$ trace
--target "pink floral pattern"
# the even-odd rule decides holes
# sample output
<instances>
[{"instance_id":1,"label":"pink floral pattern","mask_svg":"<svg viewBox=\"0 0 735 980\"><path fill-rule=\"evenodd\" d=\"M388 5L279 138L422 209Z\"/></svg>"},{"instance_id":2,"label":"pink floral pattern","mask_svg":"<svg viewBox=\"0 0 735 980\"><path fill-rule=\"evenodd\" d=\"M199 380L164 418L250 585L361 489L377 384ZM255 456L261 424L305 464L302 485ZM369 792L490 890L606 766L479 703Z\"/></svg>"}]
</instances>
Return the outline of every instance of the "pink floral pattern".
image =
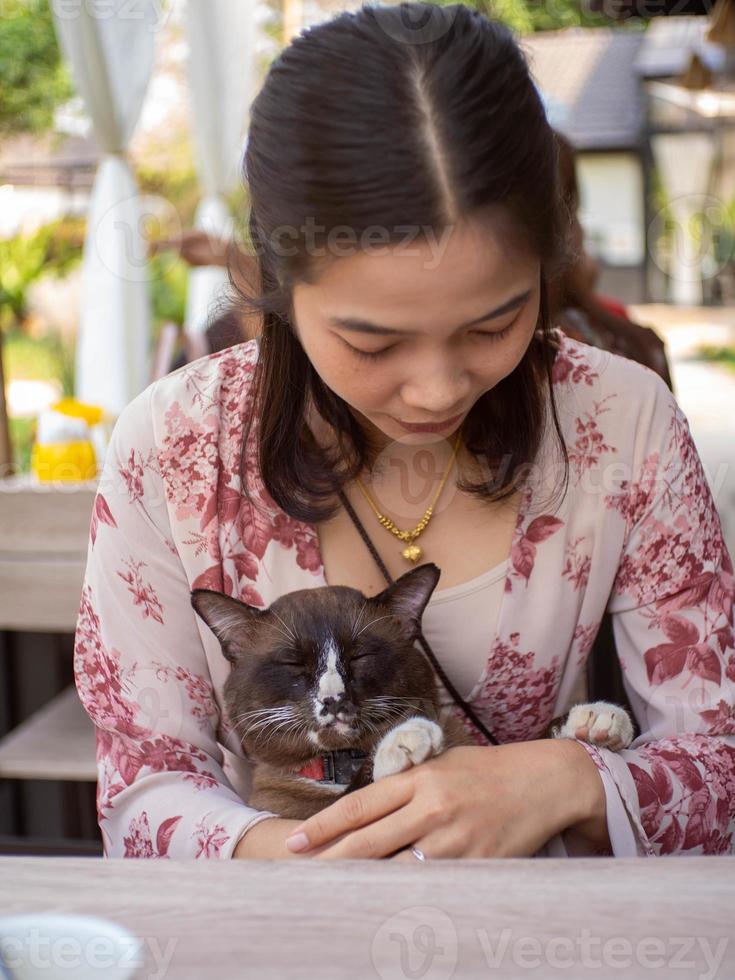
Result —
<instances>
[{"instance_id":1,"label":"pink floral pattern","mask_svg":"<svg viewBox=\"0 0 735 980\"><path fill-rule=\"evenodd\" d=\"M132 594L135 605L142 607L141 612L144 617L151 617L163 625L163 619L161 603L152 585L144 580L141 569L147 565L144 561L136 561L132 556L128 559L124 559L124 564L128 567L126 572L117 571L118 576L128 585L128 591Z\"/></svg>"},{"instance_id":2,"label":"pink floral pattern","mask_svg":"<svg viewBox=\"0 0 735 980\"><path fill-rule=\"evenodd\" d=\"M585 663L605 611L611 614L618 654L641 734L629 749L617 753L585 745L604 779L610 829L620 854L735 854L735 583L718 515L685 418L659 376L635 363L572 340L560 332L552 379L572 469L568 495L557 508L538 502L532 488L525 487L513 539L496 635L488 638L488 661L472 693L473 708L501 742L538 738L552 718L561 713ZM240 485L240 458L245 420L253 410L250 382L259 347L253 340L195 362L153 384L124 410L115 428L91 520L88 559L75 640L74 670L79 697L96 727L98 771L97 807L106 853L111 856L229 858L244 831L270 814L247 806L248 765L222 708L222 690L229 668L213 635L194 615L188 595L193 586L217 589L263 609L285 592L326 584L316 529L283 513L265 491L257 467L257 420L242 454L248 487ZM452 677L452 651L436 651ZM483 735L465 722L480 745Z\"/></svg>"},{"instance_id":3,"label":"pink floral pattern","mask_svg":"<svg viewBox=\"0 0 735 980\"><path fill-rule=\"evenodd\" d=\"M155 453L153 449L149 449L145 457L133 447L128 456L126 465L118 467L118 472L125 484L130 502L133 503L144 496L144 487L143 480L146 470L156 471Z\"/></svg>"},{"instance_id":4,"label":"pink floral pattern","mask_svg":"<svg viewBox=\"0 0 735 980\"><path fill-rule=\"evenodd\" d=\"M131 820L128 835L124 837L125 857L166 858L172 835L181 819L181 815L168 818L158 827L155 844L153 841L146 811L143 811L138 818Z\"/></svg>"},{"instance_id":5,"label":"pink floral pattern","mask_svg":"<svg viewBox=\"0 0 735 980\"><path fill-rule=\"evenodd\" d=\"M537 553L537 546L563 527L563 521L551 515L543 515L534 519L527 529L516 535L511 551L511 572L505 582L505 591L512 591L512 579L519 578L527 584L534 569Z\"/></svg>"},{"instance_id":6,"label":"pink floral pattern","mask_svg":"<svg viewBox=\"0 0 735 980\"><path fill-rule=\"evenodd\" d=\"M208 826L205 817L195 825L195 837L197 848L194 857L196 858L203 857L207 858L212 857L217 857L223 845L228 841L229 837L225 828L216 823L212 826Z\"/></svg>"},{"instance_id":7,"label":"pink floral pattern","mask_svg":"<svg viewBox=\"0 0 735 980\"><path fill-rule=\"evenodd\" d=\"M157 679L167 683L169 677L178 684L183 686L191 703L190 709L200 728L205 729L211 724L212 718L216 717L219 713L210 681L200 675L196 675L181 665L175 665L162 664L154 661L152 665Z\"/></svg>"},{"instance_id":8,"label":"pink floral pattern","mask_svg":"<svg viewBox=\"0 0 735 980\"><path fill-rule=\"evenodd\" d=\"M586 661L600 627L600 621L586 624L581 623L576 626L573 636L573 642L577 657L576 664L579 667L583 667Z\"/></svg>"},{"instance_id":9,"label":"pink floral pattern","mask_svg":"<svg viewBox=\"0 0 735 980\"><path fill-rule=\"evenodd\" d=\"M726 746L722 752L714 752L711 739L701 735L679 740L671 746L665 740L645 753L648 769L630 764L642 807L643 824L651 842L666 853L697 848L704 854L732 853L732 801L735 796L735 749ZM682 753L682 742L686 745L689 753ZM729 728L732 732L732 716L730 711Z\"/></svg>"},{"instance_id":10,"label":"pink floral pattern","mask_svg":"<svg viewBox=\"0 0 735 980\"><path fill-rule=\"evenodd\" d=\"M480 709L480 717L501 743L539 738L553 716L552 711L560 678L559 661L555 656L548 665L536 666L538 659L534 651L521 649L521 634L513 631L506 642L496 638L484 674L480 692L472 704Z\"/></svg>"},{"instance_id":11,"label":"pink floral pattern","mask_svg":"<svg viewBox=\"0 0 735 980\"><path fill-rule=\"evenodd\" d=\"M114 528L117 526L104 496L101 492L96 495L94 503L92 516L90 524L90 536L91 546L94 547L98 530L99 523L106 524Z\"/></svg>"},{"instance_id":12,"label":"pink floral pattern","mask_svg":"<svg viewBox=\"0 0 735 980\"><path fill-rule=\"evenodd\" d=\"M565 562L561 574L570 581L576 590L582 590L586 588L592 563L590 555L583 548L584 537L578 537L567 543L565 551Z\"/></svg>"},{"instance_id":13,"label":"pink floral pattern","mask_svg":"<svg viewBox=\"0 0 735 980\"><path fill-rule=\"evenodd\" d=\"M616 448L606 443L603 433L599 425L600 416L611 411L610 400L617 398L617 394L612 394L599 401L594 400L592 412L586 411L583 417L578 416L575 420L575 438L568 448L570 464L578 477L595 466L601 457L607 454L618 452Z\"/></svg>"}]
</instances>

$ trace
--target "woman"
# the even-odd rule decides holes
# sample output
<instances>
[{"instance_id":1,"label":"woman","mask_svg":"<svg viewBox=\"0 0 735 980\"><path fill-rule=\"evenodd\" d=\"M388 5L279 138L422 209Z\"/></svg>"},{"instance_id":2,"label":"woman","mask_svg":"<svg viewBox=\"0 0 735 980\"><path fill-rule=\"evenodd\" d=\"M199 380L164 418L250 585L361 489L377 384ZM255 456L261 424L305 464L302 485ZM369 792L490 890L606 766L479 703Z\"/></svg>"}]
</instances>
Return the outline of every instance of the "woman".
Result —
<instances>
[{"instance_id":1,"label":"woman","mask_svg":"<svg viewBox=\"0 0 735 980\"><path fill-rule=\"evenodd\" d=\"M252 107L245 173L251 199L250 234L262 275L257 297L241 287L242 308L263 319L262 337L199 360L154 383L127 407L116 424L97 498L76 640L75 672L80 696L98 731L98 811L106 855L324 859L346 857L444 858L596 853L620 855L732 851L735 799L733 568L686 420L661 378L641 365L565 337L549 320L548 286L567 261L566 214L556 191L556 143L521 53L509 31L463 6L402 5L347 12L297 37L274 63ZM394 579L412 566L400 540L375 513L413 530L444 478L442 493L415 545L442 573L423 618L424 632L450 678L500 744L463 746L338 800L302 825L312 849L298 852L286 839L300 824L247 806L251 769L222 718L221 691L228 672L218 641L190 607L190 588L214 588L263 609L290 590L342 583L374 596L386 584L338 495L342 490ZM622 753L581 741L596 731L580 728L575 739L541 739L548 721L569 707L604 610L608 609L641 736Z\"/></svg>"}]
</instances>

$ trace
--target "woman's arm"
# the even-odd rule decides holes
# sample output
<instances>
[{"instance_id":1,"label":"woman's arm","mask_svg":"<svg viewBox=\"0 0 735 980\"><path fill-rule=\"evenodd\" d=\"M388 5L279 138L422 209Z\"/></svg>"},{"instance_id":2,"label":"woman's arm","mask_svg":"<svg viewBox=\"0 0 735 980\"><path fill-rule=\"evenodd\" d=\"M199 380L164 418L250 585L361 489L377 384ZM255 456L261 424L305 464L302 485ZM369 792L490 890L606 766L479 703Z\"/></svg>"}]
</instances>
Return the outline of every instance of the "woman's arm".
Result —
<instances>
[{"instance_id":1,"label":"woman's arm","mask_svg":"<svg viewBox=\"0 0 735 980\"><path fill-rule=\"evenodd\" d=\"M642 733L629 749L617 752L579 743L598 767L604 780L614 782L628 816L609 831L634 835L639 851L648 855L735 853L735 663L733 566L723 538L719 516L685 418L667 387L659 382L655 410L647 423L636 476L611 503L627 518L625 545L609 605L625 686Z\"/></svg>"},{"instance_id":2,"label":"woman's arm","mask_svg":"<svg viewBox=\"0 0 735 980\"><path fill-rule=\"evenodd\" d=\"M223 769L223 753L215 737L219 716L202 642L190 598L190 585L171 537L164 486L160 476L152 431L149 388L124 409L114 429L94 506L81 604L76 630L74 666L76 684L82 703L96 727L98 770L98 816L106 857L228 858L249 829L276 815L248 807L230 785Z\"/></svg>"}]
</instances>

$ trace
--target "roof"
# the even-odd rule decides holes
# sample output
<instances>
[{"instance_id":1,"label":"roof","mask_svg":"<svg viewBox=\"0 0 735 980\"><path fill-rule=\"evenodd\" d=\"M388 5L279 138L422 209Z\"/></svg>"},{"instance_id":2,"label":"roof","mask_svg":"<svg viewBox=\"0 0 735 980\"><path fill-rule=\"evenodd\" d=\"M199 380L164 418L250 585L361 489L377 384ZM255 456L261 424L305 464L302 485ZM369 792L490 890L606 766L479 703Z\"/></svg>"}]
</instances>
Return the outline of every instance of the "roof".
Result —
<instances>
[{"instance_id":1,"label":"roof","mask_svg":"<svg viewBox=\"0 0 735 980\"><path fill-rule=\"evenodd\" d=\"M725 64L725 51L722 45L706 41L704 36L711 25L711 18L698 16L679 16L667 18L657 18L651 22L645 34L645 40L638 54L635 64L635 70L644 78L674 76L686 71L692 52L696 52L707 67L716 72L722 71Z\"/></svg>"},{"instance_id":2,"label":"roof","mask_svg":"<svg viewBox=\"0 0 735 980\"><path fill-rule=\"evenodd\" d=\"M644 118L644 103L635 66L645 35L642 31L618 27L574 28L525 35L519 41L526 54L530 70L546 104L550 122L570 140L577 150L610 150L633 149L639 147Z\"/></svg>"}]
</instances>

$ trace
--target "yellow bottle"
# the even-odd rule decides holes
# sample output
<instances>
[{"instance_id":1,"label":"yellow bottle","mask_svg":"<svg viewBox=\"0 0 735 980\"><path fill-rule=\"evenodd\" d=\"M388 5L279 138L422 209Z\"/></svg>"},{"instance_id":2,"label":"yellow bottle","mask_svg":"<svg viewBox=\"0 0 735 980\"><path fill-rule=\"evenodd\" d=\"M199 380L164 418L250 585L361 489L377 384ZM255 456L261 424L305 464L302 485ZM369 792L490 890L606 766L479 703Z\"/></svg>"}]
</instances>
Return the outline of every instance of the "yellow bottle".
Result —
<instances>
[{"instance_id":1,"label":"yellow bottle","mask_svg":"<svg viewBox=\"0 0 735 980\"><path fill-rule=\"evenodd\" d=\"M90 428L101 421L104 411L100 406L86 404L71 398L64 398L39 416L36 440L31 449L31 470L39 481L46 482L64 481L75 482L93 480L97 477L98 463L93 443L88 437Z\"/></svg>"}]
</instances>

